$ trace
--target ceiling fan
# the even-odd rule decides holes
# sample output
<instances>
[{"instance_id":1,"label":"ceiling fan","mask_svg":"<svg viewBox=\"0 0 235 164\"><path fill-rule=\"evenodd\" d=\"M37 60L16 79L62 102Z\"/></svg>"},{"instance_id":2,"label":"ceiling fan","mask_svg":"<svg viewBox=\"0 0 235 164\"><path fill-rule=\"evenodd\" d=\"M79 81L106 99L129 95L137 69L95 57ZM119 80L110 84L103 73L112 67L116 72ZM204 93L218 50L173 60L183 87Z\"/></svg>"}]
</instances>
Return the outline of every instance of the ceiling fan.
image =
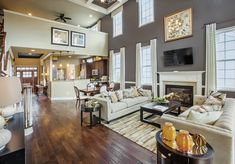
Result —
<instances>
[{"instance_id":1,"label":"ceiling fan","mask_svg":"<svg viewBox=\"0 0 235 164\"><path fill-rule=\"evenodd\" d=\"M71 20L73 19L69 17L65 17L65 14L62 14L62 13L58 15L56 19L53 20L58 21L63 21L65 23L68 21L66 20Z\"/></svg>"}]
</instances>

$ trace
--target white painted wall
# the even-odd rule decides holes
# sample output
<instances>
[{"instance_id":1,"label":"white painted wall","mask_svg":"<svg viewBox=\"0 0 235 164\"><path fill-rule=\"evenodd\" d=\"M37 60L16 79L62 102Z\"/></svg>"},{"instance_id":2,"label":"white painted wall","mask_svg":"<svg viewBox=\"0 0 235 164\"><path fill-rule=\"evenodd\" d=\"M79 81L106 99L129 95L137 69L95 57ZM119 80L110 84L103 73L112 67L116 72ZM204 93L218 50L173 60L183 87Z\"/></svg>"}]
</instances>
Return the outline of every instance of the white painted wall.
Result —
<instances>
[{"instance_id":1,"label":"white painted wall","mask_svg":"<svg viewBox=\"0 0 235 164\"><path fill-rule=\"evenodd\" d=\"M79 28L75 26L44 19L14 12L6 10L4 10L4 28L7 33L6 42L7 40L7 48L10 48L11 46L20 47L34 48L54 50L61 51L74 51L74 54L88 55L107 56L108 54L108 34L106 33L93 31L88 29ZM67 46L60 46L51 44L51 27L55 27L65 29L70 31L74 31L81 32L86 34L86 48L82 48Z\"/></svg>"}]
</instances>

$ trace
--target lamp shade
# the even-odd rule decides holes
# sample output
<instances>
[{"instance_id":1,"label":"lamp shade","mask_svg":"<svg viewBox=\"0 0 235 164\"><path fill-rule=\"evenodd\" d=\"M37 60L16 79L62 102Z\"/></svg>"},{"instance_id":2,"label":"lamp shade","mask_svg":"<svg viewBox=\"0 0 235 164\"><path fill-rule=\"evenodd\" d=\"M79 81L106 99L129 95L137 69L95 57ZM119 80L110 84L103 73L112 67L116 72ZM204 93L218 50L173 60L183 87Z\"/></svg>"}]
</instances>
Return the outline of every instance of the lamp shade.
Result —
<instances>
[{"instance_id":1,"label":"lamp shade","mask_svg":"<svg viewBox=\"0 0 235 164\"><path fill-rule=\"evenodd\" d=\"M12 105L21 101L22 97L21 90L22 92L21 82L19 78L15 77L0 77L0 107L5 107L11 105Z\"/></svg>"}]
</instances>

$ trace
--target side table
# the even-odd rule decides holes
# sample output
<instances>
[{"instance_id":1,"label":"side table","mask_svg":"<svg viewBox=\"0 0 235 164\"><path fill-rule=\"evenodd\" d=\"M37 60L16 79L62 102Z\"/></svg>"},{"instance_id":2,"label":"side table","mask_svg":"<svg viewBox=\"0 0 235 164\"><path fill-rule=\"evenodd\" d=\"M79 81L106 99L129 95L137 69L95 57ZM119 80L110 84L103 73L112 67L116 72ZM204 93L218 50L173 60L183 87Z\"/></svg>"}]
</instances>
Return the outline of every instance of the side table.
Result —
<instances>
[{"instance_id":1,"label":"side table","mask_svg":"<svg viewBox=\"0 0 235 164\"><path fill-rule=\"evenodd\" d=\"M101 121L101 107L102 106L98 105L94 107L85 107L83 104L81 107L81 127L83 123L83 112L91 113L90 114L90 128L92 128L93 124L93 119L92 115L93 117L93 112L97 112L99 113L98 122L100 125Z\"/></svg>"},{"instance_id":2,"label":"side table","mask_svg":"<svg viewBox=\"0 0 235 164\"><path fill-rule=\"evenodd\" d=\"M207 143L207 152L204 154L198 154L184 153L170 147L165 144L162 139L162 131L158 131L156 135L157 147L157 163L160 164L213 164L213 159L214 151L212 147Z\"/></svg>"}]
</instances>

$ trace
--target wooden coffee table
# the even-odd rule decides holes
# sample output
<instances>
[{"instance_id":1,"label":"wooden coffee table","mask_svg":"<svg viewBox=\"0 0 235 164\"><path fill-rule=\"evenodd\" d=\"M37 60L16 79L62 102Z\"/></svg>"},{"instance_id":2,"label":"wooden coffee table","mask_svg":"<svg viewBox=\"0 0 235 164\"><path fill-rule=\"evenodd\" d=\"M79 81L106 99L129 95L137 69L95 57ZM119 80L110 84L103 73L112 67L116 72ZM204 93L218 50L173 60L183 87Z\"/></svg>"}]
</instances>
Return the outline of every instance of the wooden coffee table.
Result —
<instances>
[{"instance_id":1,"label":"wooden coffee table","mask_svg":"<svg viewBox=\"0 0 235 164\"><path fill-rule=\"evenodd\" d=\"M140 107L140 120L143 122L151 124L155 126L160 127L160 125L149 120L147 120L155 115L157 115L162 116L163 114L170 113L175 114L172 111L176 109L179 111L174 115L179 115L181 112L181 103L177 101L170 101L169 103L165 104L159 104L155 102L149 103L144 105ZM163 111L162 111L153 107L157 106L155 105L160 105L165 107L167 108ZM148 116L146 117L143 116L143 112L152 113Z\"/></svg>"}]
</instances>

